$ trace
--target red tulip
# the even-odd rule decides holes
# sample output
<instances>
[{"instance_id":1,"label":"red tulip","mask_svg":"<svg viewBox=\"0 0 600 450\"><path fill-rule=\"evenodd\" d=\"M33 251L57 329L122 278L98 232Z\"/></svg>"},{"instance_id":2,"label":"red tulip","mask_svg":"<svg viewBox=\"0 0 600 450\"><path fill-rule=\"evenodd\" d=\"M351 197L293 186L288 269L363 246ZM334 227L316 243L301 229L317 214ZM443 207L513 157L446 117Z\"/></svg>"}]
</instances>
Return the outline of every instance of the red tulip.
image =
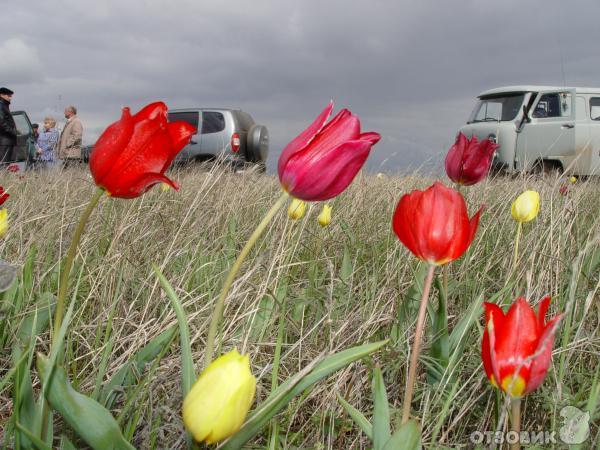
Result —
<instances>
[{"instance_id":1,"label":"red tulip","mask_svg":"<svg viewBox=\"0 0 600 450\"><path fill-rule=\"evenodd\" d=\"M330 122L326 124L333 108L332 101L311 125L285 147L278 161L278 173L283 189L295 198L307 201L322 201L335 197L346 189L365 162L373 145L380 141L380 134L373 132L360 133L360 119L344 108Z\"/></svg>"},{"instance_id":2,"label":"red tulip","mask_svg":"<svg viewBox=\"0 0 600 450\"><path fill-rule=\"evenodd\" d=\"M3 187L0 186L0 205L4 204L7 199L9 198L9 194L5 191Z\"/></svg>"},{"instance_id":3,"label":"red tulip","mask_svg":"<svg viewBox=\"0 0 600 450\"><path fill-rule=\"evenodd\" d=\"M454 190L436 181L431 187L424 191L417 190L405 195L400 199L393 216L393 229L402 243L417 257L434 265L441 265L459 258L471 244L476 232L482 208L469 220L465 202L461 194Z\"/></svg>"},{"instance_id":4,"label":"red tulip","mask_svg":"<svg viewBox=\"0 0 600 450\"><path fill-rule=\"evenodd\" d=\"M475 135L469 141L463 133L459 133L455 143L449 150L445 160L445 166L448 177L456 183L469 186L477 183L487 176L490 168L494 153L498 146L489 139L484 139L480 143Z\"/></svg>"},{"instance_id":5,"label":"red tulip","mask_svg":"<svg viewBox=\"0 0 600 450\"><path fill-rule=\"evenodd\" d=\"M546 323L545 317L551 298L547 296L541 301L537 317L533 309L523 297L518 298L511 306L505 315L498 305L491 303L484 303L486 324L482 341L482 359L484 368L488 378L494 386L501 389L512 397L520 397L533 391L542 383L550 364L552 348L555 334L561 315L555 317Z\"/></svg>"},{"instance_id":6,"label":"red tulip","mask_svg":"<svg viewBox=\"0 0 600 450\"><path fill-rule=\"evenodd\" d=\"M196 129L184 121L167 123L167 106L161 102L156 102L146 106L132 117L129 108L123 108L121 119L108 127L99 138L90 157L90 170L97 185L106 189L111 196L123 198L136 198L158 183L164 182L176 189L180 188L175 182L166 177L164 173L180 150L188 143Z\"/></svg>"}]
</instances>

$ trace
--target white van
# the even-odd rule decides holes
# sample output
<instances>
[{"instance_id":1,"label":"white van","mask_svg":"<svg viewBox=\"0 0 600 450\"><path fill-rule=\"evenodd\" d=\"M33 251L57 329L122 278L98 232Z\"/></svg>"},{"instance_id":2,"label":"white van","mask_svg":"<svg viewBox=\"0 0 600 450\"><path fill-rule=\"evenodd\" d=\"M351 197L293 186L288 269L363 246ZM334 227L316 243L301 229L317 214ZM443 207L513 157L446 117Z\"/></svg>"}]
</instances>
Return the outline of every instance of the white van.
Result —
<instances>
[{"instance_id":1,"label":"white van","mask_svg":"<svg viewBox=\"0 0 600 450\"><path fill-rule=\"evenodd\" d=\"M496 142L499 146L494 157L493 168L513 172L540 170L561 170L569 174L580 175L600 175L600 88L561 87L543 86L510 86L488 90L481 93L467 124L459 130L468 137L476 136L480 139L489 138Z\"/></svg>"}]
</instances>

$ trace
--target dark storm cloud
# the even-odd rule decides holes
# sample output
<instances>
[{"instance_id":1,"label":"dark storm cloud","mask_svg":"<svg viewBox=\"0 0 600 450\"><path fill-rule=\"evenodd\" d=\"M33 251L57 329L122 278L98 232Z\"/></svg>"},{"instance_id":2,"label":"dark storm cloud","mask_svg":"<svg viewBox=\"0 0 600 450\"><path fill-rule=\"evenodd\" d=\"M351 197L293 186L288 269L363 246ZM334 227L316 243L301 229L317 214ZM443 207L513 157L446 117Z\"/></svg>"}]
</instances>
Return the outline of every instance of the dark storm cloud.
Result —
<instances>
[{"instance_id":1,"label":"dark storm cloud","mask_svg":"<svg viewBox=\"0 0 600 450\"><path fill-rule=\"evenodd\" d=\"M441 2L423 1L319 2L312 0L297 2L113 1L93 2L59 0L34 7L15 1L3 14L3 32L0 36L0 83L15 89L14 108L26 109L36 122L49 113L61 116L65 104L76 104L86 125L85 140L92 143L105 126L119 116L119 107L129 105L134 109L159 98L172 107L201 106L224 106L245 108L259 122L267 125L272 136L269 166L273 167L284 144L308 124L330 99L360 115L365 130L378 130L384 137L375 148L368 164L372 170L391 171L425 163L438 164L468 115L476 95L487 88L515 84L596 85L600 66L593 34L600 8L594 1L524 1L493 2L471 1Z\"/></svg>"}]
</instances>

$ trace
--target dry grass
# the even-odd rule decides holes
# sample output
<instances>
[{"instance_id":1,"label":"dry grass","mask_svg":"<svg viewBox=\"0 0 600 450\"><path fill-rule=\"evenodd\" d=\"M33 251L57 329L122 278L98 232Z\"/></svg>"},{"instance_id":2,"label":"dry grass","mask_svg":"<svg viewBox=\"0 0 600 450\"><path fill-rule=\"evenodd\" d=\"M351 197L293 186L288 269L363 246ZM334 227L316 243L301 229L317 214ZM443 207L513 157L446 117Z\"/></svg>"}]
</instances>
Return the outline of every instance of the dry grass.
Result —
<instances>
[{"instance_id":1,"label":"dry grass","mask_svg":"<svg viewBox=\"0 0 600 450\"><path fill-rule=\"evenodd\" d=\"M406 177L359 176L345 194L333 201L333 225L323 230L316 223L319 205L311 205L306 218L292 223L282 211L248 259L229 296L222 329L224 351L234 347L251 354L254 373L259 376L258 401L268 394L282 298L287 298L285 334L279 377L282 381L324 351L334 351L357 344L395 336L394 342L371 359L338 372L295 401L278 417L283 448L370 449L368 439L356 429L336 401L337 392L369 416L371 411L370 366L382 365L391 405L400 409L415 314L403 318L401 311L415 311L416 304L406 297L419 265L391 232L391 214L402 193L427 186L432 180L416 176ZM148 341L176 323L175 315L150 268L153 262L159 265L178 293L188 315L194 356L200 367L212 305L230 265L253 230L278 195L279 186L274 178L251 173L235 174L217 168L209 171L196 168L182 169L172 175L182 184L181 192L154 190L136 200L103 199L88 225L74 269L72 290L76 307L66 346L69 376L79 391L92 394L104 354L107 365L104 383ZM481 203L487 205L475 241L466 255L450 266L449 322L451 331L471 306L500 292L503 305L522 294L535 303L545 294L553 295L550 315L567 309L568 336L563 340L564 324L557 337L553 365L542 388L526 398L523 429L558 429L560 409L567 404L585 409L600 362L599 310L599 272L586 273L589 255L600 252L600 184L593 179L570 186L567 196L559 195L560 179L497 178L464 190L472 214ZM29 174L21 179L3 173L0 182L9 192L10 233L0 245L3 258L23 267L31 257L34 288L24 289L20 304L2 304L4 324L1 328L0 377L9 369L12 339L21 319L34 308L39 292L55 292L59 257L65 253L75 223L95 187L86 170L73 169L59 174ZM422 370L412 408L423 421L425 445L430 448L467 446L470 432L497 428L496 394L484 377L479 355L481 316L477 310L477 318L466 331L461 347L452 354L455 363L438 384L429 385ZM123 422L138 448L185 448L180 411L181 400L179 347L176 339L151 377L139 376L143 386ZM515 225L509 213L511 200L524 188L539 190L543 208L536 222L525 224L520 263L511 275L511 263ZM0 419L6 425L13 404L10 387L0 393ZM116 417L135 391L128 386L112 409ZM593 412L591 446L598 445L598 412ZM37 350L47 351L48 334L39 336ZM582 264L573 269L572 262L586 248ZM253 443L263 449L268 432ZM569 297L571 279L577 280L576 288Z\"/></svg>"}]
</instances>

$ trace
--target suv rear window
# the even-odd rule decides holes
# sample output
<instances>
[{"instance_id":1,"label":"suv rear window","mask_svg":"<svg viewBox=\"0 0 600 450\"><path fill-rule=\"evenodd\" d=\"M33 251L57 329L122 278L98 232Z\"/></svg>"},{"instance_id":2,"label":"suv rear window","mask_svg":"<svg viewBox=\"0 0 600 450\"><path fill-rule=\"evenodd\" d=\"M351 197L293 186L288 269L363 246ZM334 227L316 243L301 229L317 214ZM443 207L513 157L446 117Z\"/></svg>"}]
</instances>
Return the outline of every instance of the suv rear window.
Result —
<instances>
[{"instance_id":1,"label":"suv rear window","mask_svg":"<svg viewBox=\"0 0 600 450\"><path fill-rule=\"evenodd\" d=\"M199 112L168 112L168 122L182 121L186 122L198 130L199 118Z\"/></svg>"},{"instance_id":2,"label":"suv rear window","mask_svg":"<svg viewBox=\"0 0 600 450\"><path fill-rule=\"evenodd\" d=\"M225 129L225 120L223 114L218 112L210 111L204 111L203 114L202 129L201 134L207 134L214 133L222 131Z\"/></svg>"}]
</instances>

